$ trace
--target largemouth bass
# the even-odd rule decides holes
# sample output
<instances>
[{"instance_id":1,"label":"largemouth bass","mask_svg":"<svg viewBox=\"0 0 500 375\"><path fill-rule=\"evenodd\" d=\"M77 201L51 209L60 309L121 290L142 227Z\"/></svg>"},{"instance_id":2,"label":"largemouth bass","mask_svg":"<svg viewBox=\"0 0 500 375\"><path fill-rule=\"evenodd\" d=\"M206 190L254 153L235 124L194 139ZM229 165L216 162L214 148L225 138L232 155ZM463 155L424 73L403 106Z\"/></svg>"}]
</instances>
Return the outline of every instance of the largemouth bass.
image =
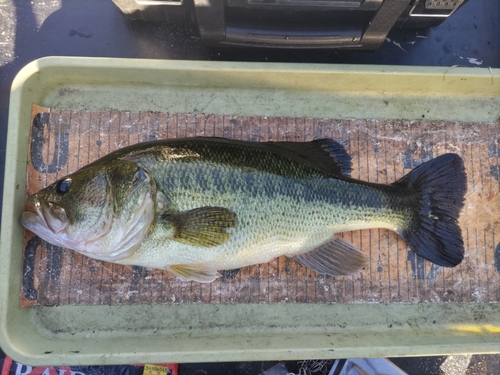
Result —
<instances>
[{"instance_id":1,"label":"largemouth bass","mask_svg":"<svg viewBox=\"0 0 500 375\"><path fill-rule=\"evenodd\" d=\"M22 225L51 244L74 250L92 258L123 264L165 269L184 279L210 283L218 277L218 270L232 269L271 261L275 257L285 255L321 274L341 276L360 272L367 262L367 256L352 244L334 235L339 232L372 228L386 228L397 232L416 253L438 265L452 267L460 264L464 255L464 246L460 228L457 223L466 190L466 176L462 159L457 154L445 154L420 165L398 181L388 185L364 182L350 177L351 159L343 147L333 140L323 139L310 142L278 142L256 143L214 138L193 138L147 142L120 149L59 180L30 197L28 201L33 210L24 212L20 219Z\"/></svg>"}]
</instances>

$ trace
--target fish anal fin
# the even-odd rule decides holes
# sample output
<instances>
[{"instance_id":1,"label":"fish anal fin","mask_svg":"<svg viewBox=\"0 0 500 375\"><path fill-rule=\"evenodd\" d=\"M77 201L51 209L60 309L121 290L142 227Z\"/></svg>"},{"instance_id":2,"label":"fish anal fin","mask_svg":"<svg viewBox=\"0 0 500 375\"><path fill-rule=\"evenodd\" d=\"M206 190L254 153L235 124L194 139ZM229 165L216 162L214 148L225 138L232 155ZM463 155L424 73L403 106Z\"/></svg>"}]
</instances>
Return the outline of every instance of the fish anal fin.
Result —
<instances>
[{"instance_id":1,"label":"fish anal fin","mask_svg":"<svg viewBox=\"0 0 500 375\"><path fill-rule=\"evenodd\" d=\"M163 215L159 218L173 227L173 235L170 239L193 246L212 247L224 244L230 239L230 234L226 232L227 229L236 227L237 223L237 218L235 213L228 209L221 207L211 207L207 206L198 208L191 210L168 215Z\"/></svg>"},{"instance_id":2,"label":"fish anal fin","mask_svg":"<svg viewBox=\"0 0 500 375\"><path fill-rule=\"evenodd\" d=\"M220 276L217 270L208 264L203 263L201 264L181 264L171 265L169 268L170 272L183 279L187 281L194 281L202 283L210 283Z\"/></svg>"},{"instance_id":3,"label":"fish anal fin","mask_svg":"<svg viewBox=\"0 0 500 375\"><path fill-rule=\"evenodd\" d=\"M333 276L345 276L354 274L361 271L366 265L368 261L368 257L360 250L351 243L339 238L333 238L333 239L306 253L289 257L295 260L302 265L318 273Z\"/></svg>"},{"instance_id":4,"label":"fish anal fin","mask_svg":"<svg viewBox=\"0 0 500 375\"><path fill-rule=\"evenodd\" d=\"M302 162L327 173L335 175L341 175L349 177L351 172L351 158L341 143L328 138L323 139L319 139L308 142L268 142L267 145L275 145L293 152L294 157Z\"/></svg>"}]
</instances>

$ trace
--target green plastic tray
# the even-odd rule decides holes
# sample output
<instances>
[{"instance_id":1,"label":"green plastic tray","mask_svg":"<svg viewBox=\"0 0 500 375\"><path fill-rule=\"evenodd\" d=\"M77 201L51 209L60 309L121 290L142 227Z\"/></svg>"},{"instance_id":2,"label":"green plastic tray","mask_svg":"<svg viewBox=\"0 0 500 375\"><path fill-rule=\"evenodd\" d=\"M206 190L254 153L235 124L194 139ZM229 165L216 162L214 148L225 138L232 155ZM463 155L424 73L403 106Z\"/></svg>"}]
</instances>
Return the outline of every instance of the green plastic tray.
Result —
<instances>
[{"instance_id":1,"label":"green plastic tray","mask_svg":"<svg viewBox=\"0 0 500 375\"><path fill-rule=\"evenodd\" d=\"M105 364L337 358L429 355L500 352L500 306L496 304L435 303L423 304L343 304L321 305L308 304L168 305L38 307L18 309L21 274L23 231L17 220L24 207L25 199L27 153L32 102L46 107L94 110L123 110L275 116L396 119L421 119L424 113L426 120L499 122L500 111L500 71L483 68L457 68L284 64L239 63L49 57L34 61L25 67L14 80L11 92L0 249L0 346L9 356L22 363L33 365L101 365Z\"/></svg>"}]
</instances>

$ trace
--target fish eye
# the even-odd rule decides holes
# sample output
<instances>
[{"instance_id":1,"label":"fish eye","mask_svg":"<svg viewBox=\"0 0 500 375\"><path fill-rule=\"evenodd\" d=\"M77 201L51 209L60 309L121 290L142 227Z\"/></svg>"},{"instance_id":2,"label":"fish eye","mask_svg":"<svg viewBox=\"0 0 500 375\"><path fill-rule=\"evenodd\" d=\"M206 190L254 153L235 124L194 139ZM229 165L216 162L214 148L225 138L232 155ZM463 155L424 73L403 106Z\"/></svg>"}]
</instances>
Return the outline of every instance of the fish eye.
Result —
<instances>
[{"instance_id":1,"label":"fish eye","mask_svg":"<svg viewBox=\"0 0 500 375\"><path fill-rule=\"evenodd\" d=\"M62 194L66 193L70 188L72 183L72 182L71 178L66 178L62 180L61 180L56 184L55 189L57 193Z\"/></svg>"}]
</instances>

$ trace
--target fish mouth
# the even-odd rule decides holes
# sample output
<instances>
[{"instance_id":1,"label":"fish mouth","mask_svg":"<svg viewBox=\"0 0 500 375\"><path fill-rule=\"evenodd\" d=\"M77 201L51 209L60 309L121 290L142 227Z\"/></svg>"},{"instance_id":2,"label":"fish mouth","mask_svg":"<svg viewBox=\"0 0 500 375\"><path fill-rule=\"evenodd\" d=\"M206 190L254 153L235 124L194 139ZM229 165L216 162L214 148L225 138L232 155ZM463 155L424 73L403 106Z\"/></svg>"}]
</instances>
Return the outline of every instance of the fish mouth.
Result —
<instances>
[{"instance_id":1,"label":"fish mouth","mask_svg":"<svg viewBox=\"0 0 500 375\"><path fill-rule=\"evenodd\" d=\"M28 198L28 203L34 210L34 212L28 211L23 212L20 218L20 221L23 226L38 235L41 229L44 233L48 230L54 234L57 234L65 230L69 226L69 221L65 210L60 206L52 202L47 201L38 197L36 193Z\"/></svg>"}]
</instances>

